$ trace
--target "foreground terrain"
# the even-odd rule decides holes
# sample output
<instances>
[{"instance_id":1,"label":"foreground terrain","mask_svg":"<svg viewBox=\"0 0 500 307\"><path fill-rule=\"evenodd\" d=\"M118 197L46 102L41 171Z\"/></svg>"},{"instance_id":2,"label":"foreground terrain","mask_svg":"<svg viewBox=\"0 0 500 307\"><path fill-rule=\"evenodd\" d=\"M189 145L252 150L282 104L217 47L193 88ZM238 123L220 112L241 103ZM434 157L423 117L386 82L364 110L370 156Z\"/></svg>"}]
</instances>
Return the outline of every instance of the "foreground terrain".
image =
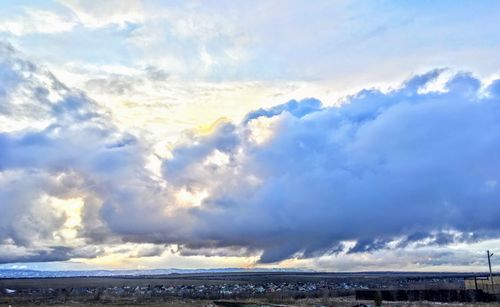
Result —
<instances>
[{"instance_id":1,"label":"foreground terrain","mask_svg":"<svg viewBox=\"0 0 500 307\"><path fill-rule=\"evenodd\" d=\"M146 306L353 306L363 304L373 306L376 302L372 300L356 300L356 291L371 289L406 289L410 290L421 289L450 289L459 290L464 288L464 279L469 274L417 273L342 273L249 272L243 273L177 274L145 276L25 278L0 279L0 306L32 306L43 305L66 306L101 305L118 306L122 305ZM426 306L441 305L444 303L420 302L384 302L383 306ZM467 306L473 303L446 302L446 306ZM475 305L490 306L495 304L475 303Z\"/></svg>"}]
</instances>

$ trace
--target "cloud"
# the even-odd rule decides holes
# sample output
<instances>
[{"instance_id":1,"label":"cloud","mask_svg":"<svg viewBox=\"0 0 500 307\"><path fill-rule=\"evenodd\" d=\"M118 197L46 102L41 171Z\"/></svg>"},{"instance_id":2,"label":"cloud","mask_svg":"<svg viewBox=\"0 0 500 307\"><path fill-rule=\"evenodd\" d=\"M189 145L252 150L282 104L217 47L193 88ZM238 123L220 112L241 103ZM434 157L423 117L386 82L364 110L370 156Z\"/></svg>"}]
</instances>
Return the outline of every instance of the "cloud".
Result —
<instances>
[{"instance_id":1,"label":"cloud","mask_svg":"<svg viewBox=\"0 0 500 307\"><path fill-rule=\"evenodd\" d=\"M3 213L0 217L0 248L5 245L21 247L31 250L28 256L20 255L19 261L53 261L68 257L85 256L73 252L88 244L107 242L114 234L108 229L114 224L102 218L103 212L113 212L113 208L126 207L129 214L132 210L145 211L147 223L154 221L155 210L148 210L148 205L162 206L162 188L153 181L152 176L144 167L149 150L149 145L130 134L119 130L112 122L110 115L83 93L66 87L47 71L23 59L9 45L0 45L0 86L0 117L6 119L10 124L0 131L0 209ZM63 254L58 246L69 248Z\"/></svg>"},{"instance_id":2,"label":"cloud","mask_svg":"<svg viewBox=\"0 0 500 307\"><path fill-rule=\"evenodd\" d=\"M500 213L497 203L500 193L494 182L498 182L500 175L494 166L500 162L500 124L498 120L500 107L496 81L482 94L481 81L466 73L455 74L446 84L444 92L424 92L420 90L434 81L443 71L437 70L410 79L401 86L386 93L373 89L363 90L347 98L341 106L319 108L317 102L309 100L288 103L271 109L251 112L241 124L222 123L212 135L194 137L188 144L174 148L172 159L164 161L164 176L169 183L191 189L207 189L209 196L191 212L197 219L191 235L200 241L206 240L217 246L241 246L262 250L261 262L276 262L289 258L347 251L351 253L366 252L389 248L395 242L444 245L499 236L500 224L493 218ZM267 122L266 128L269 135L264 142L256 142L251 136L263 125L254 125L256 121ZM214 153L226 154L225 163L214 165L207 162ZM342 243L356 241L351 248L342 248Z\"/></svg>"},{"instance_id":3,"label":"cloud","mask_svg":"<svg viewBox=\"0 0 500 307\"><path fill-rule=\"evenodd\" d=\"M131 93L135 91L135 86L142 84L142 80L127 76L113 75L105 78L100 78L92 79L88 80L85 85L90 90L95 92L99 92L108 93L114 95L126 95Z\"/></svg>"},{"instance_id":4,"label":"cloud","mask_svg":"<svg viewBox=\"0 0 500 307\"><path fill-rule=\"evenodd\" d=\"M63 261L69 260L73 258L95 258L95 257L103 254L103 249L94 247L72 248L64 246L55 246L44 249L33 249L21 247L0 245L0 264L16 262L16 263L29 262L40 262Z\"/></svg>"},{"instance_id":5,"label":"cloud","mask_svg":"<svg viewBox=\"0 0 500 307\"><path fill-rule=\"evenodd\" d=\"M144 91L144 86L150 84L159 90L162 82L168 81L169 75L166 71L159 68L151 66L146 66L140 73L132 74L120 74L114 73L97 78L90 79L85 82L85 89L91 92L102 93L118 96L122 95L123 96L139 95L144 96L148 93Z\"/></svg>"},{"instance_id":6,"label":"cloud","mask_svg":"<svg viewBox=\"0 0 500 307\"><path fill-rule=\"evenodd\" d=\"M323 256L318 258L305 260L313 267L317 267L332 271L364 271L368 270L379 271L388 269L403 271L413 271L417 270L428 271L443 271L452 269L460 265L461 270L473 272L481 270L485 267L483 251L479 253L468 249L458 249L430 246L432 247L424 247L414 250L409 249L379 250L370 253L342 255L342 257L333 257Z\"/></svg>"},{"instance_id":7,"label":"cloud","mask_svg":"<svg viewBox=\"0 0 500 307\"><path fill-rule=\"evenodd\" d=\"M141 23L145 18L143 10L143 6L141 2L136 0L125 0L127 1L114 0L103 2L92 2L76 0L59 0L60 3L70 9L76 16L81 24L87 27L94 28L103 27L111 24L113 25L124 26L128 23Z\"/></svg>"},{"instance_id":8,"label":"cloud","mask_svg":"<svg viewBox=\"0 0 500 307\"><path fill-rule=\"evenodd\" d=\"M0 22L0 32L6 32L17 36L21 36L36 33L43 33L50 34L71 31L78 23L73 19L68 16L64 16L60 14L51 11L28 8L24 8L21 14L11 18L7 18L1 21Z\"/></svg>"},{"instance_id":9,"label":"cloud","mask_svg":"<svg viewBox=\"0 0 500 307\"><path fill-rule=\"evenodd\" d=\"M300 103L296 100L292 100L284 104L278 105L274 107L267 109L262 108L258 110L248 113L244 120L245 124L252 120L263 116L268 117L272 117L280 114L286 111L296 117L300 118L310 113L320 110L322 105L320 101L316 99L313 98L309 99L303 99Z\"/></svg>"},{"instance_id":10,"label":"cloud","mask_svg":"<svg viewBox=\"0 0 500 307\"><path fill-rule=\"evenodd\" d=\"M89 258L104 255L106 246L133 243L153 243L131 253L131 257L160 256L169 244L176 244L178 255L233 256L260 256L260 263L273 263L292 258L321 258L325 255L345 254L349 256L386 251L397 254L400 249L421 249L499 237L500 223L494 218L500 214L498 204L500 174L496 168L500 161L500 79L487 85L466 72L453 75L440 91L428 90L443 76L443 69L414 77L388 92L366 89L345 98L340 106L325 107L316 99L310 98L248 113L239 124L223 119L203 133L191 132L185 142L172 147L171 157L162 161L162 177L154 176L146 166L153 153L153 144L114 125L112 114L80 91L68 88L45 69L25 60L10 46L3 44L0 48L0 236L1 262L60 261L75 258ZM443 253L435 261L446 264L456 258Z\"/></svg>"}]
</instances>

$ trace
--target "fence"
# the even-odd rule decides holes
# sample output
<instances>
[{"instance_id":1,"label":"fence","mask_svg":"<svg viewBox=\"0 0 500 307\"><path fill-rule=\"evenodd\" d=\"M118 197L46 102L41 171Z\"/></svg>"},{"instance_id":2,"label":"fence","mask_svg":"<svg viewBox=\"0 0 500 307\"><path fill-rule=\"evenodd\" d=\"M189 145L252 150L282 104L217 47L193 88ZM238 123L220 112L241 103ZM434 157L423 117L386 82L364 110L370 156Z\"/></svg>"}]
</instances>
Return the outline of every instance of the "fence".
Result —
<instances>
[{"instance_id":1,"label":"fence","mask_svg":"<svg viewBox=\"0 0 500 307\"><path fill-rule=\"evenodd\" d=\"M493 278L493 282L491 281L489 277L476 277L468 278L464 280L465 284L465 289L472 290L481 290L486 293L495 294L500 294L500 276L494 276Z\"/></svg>"},{"instance_id":2,"label":"fence","mask_svg":"<svg viewBox=\"0 0 500 307\"><path fill-rule=\"evenodd\" d=\"M429 289L427 290L356 290L355 292L357 300L375 300L376 297L380 298L384 301L424 301L447 302L490 302L497 301L497 296L489 293L486 293L481 290L446 289Z\"/></svg>"}]
</instances>

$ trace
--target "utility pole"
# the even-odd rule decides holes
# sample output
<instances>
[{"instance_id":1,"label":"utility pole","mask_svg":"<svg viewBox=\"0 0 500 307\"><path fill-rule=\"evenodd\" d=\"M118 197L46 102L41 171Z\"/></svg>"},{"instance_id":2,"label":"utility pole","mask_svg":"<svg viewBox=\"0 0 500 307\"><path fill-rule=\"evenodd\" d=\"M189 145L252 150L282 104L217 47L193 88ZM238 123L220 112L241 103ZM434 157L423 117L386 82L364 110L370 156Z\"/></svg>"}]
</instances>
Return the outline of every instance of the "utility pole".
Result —
<instances>
[{"instance_id":1,"label":"utility pole","mask_svg":"<svg viewBox=\"0 0 500 307\"><path fill-rule=\"evenodd\" d=\"M491 251L487 250L488 263L489 267L489 273L490 281L493 288L494 282L493 284L493 279L491 266L491 262L490 258L495 254L491 253L489 252Z\"/></svg>"}]
</instances>

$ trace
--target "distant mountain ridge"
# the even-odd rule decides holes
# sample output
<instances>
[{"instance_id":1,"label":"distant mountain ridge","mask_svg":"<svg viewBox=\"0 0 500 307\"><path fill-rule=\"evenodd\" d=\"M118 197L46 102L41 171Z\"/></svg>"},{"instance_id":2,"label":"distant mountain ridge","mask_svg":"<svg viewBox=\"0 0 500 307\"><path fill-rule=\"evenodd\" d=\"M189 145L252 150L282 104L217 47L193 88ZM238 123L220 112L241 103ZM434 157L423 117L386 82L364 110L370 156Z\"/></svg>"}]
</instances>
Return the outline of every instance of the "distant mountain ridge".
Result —
<instances>
[{"instance_id":1,"label":"distant mountain ridge","mask_svg":"<svg viewBox=\"0 0 500 307\"><path fill-rule=\"evenodd\" d=\"M230 268L208 269L178 269L172 268L170 269L160 269L138 270L74 270L48 271L40 270L18 269L0 269L0 278L39 278L62 277L102 277L125 276L142 276L159 275L182 274L207 273L230 273L253 272L313 272L308 270L286 269L281 269L277 268L273 269L258 269Z\"/></svg>"},{"instance_id":2,"label":"distant mountain ridge","mask_svg":"<svg viewBox=\"0 0 500 307\"><path fill-rule=\"evenodd\" d=\"M289 273L321 275L354 276L405 276L422 277L445 276L456 277L487 276L488 274L484 272L442 272L408 271L362 271L340 272L327 272L303 269L267 268L254 268L250 269L240 268L191 269L185 269L170 268L166 269L147 269L101 270L56 270L52 271L25 269L0 269L0 279L5 278L44 278L67 277L141 277L182 274L241 273ZM493 274L498 276L498 273Z\"/></svg>"}]
</instances>

